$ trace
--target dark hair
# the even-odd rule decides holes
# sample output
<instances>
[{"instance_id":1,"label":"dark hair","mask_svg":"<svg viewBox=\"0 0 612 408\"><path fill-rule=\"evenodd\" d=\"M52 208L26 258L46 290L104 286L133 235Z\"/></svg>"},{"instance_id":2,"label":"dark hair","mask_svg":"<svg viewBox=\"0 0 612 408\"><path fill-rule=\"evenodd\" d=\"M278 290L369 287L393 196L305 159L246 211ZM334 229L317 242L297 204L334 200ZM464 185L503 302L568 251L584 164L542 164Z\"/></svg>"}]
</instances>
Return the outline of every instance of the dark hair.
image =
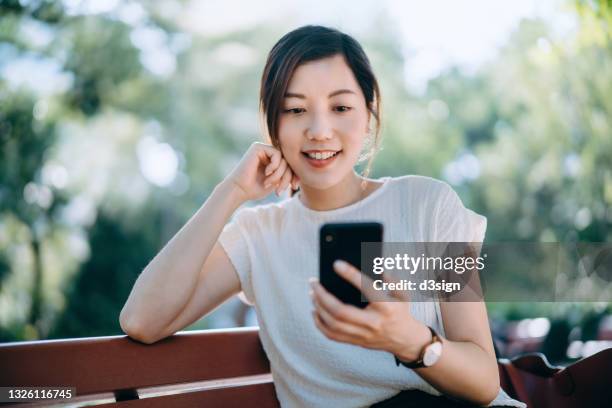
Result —
<instances>
[{"instance_id":1,"label":"dark hair","mask_svg":"<svg viewBox=\"0 0 612 408\"><path fill-rule=\"evenodd\" d=\"M374 139L370 144L369 152L365 157L370 159L364 173L368 176L374 154L379 145L380 131L380 93L377 81L367 56L359 43L352 37L335 29L322 26L308 25L294 30L284 35L274 46L269 53L262 76L260 92L260 111L264 120L265 130L270 141L273 146L280 148L278 137L278 123L289 82L296 68L303 63L337 55L342 55L355 77L365 97L366 106L368 110L376 120Z\"/></svg>"}]
</instances>

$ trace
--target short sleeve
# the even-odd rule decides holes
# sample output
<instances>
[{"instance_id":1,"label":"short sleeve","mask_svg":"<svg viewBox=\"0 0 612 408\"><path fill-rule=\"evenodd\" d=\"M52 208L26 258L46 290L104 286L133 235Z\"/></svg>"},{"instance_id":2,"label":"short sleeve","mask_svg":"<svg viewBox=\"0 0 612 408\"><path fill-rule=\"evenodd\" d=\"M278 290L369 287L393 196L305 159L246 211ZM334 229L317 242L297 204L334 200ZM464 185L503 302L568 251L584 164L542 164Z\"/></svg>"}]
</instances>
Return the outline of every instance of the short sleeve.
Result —
<instances>
[{"instance_id":1,"label":"short sleeve","mask_svg":"<svg viewBox=\"0 0 612 408\"><path fill-rule=\"evenodd\" d=\"M252 284L251 273L251 265L247 240L242 223L246 214L243 210L239 210L234 216L231 221L226 224L220 235L218 240L221 245L228 256L236 271L240 281L242 291L238 296L246 304L251 305L255 305L255 298Z\"/></svg>"},{"instance_id":2,"label":"short sleeve","mask_svg":"<svg viewBox=\"0 0 612 408\"><path fill-rule=\"evenodd\" d=\"M434 225L435 230L434 235L437 242L464 242L481 243L484 241L487 224L487 218L465 207L458 195L453 188L446 184L444 184L437 207L436 218Z\"/></svg>"},{"instance_id":3,"label":"short sleeve","mask_svg":"<svg viewBox=\"0 0 612 408\"><path fill-rule=\"evenodd\" d=\"M434 242L445 243L455 242L464 243L471 243L470 247L476 250L476 253L480 253L486 230L487 224L487 218L465 207L460 198L453 188L447 184L443 183L436 207L433 224L434 228ZM435 304L436 315L439 323L438 328L442 328L442 335L445 335L443 320L439 300ZM477 295L482 295L480 287L478 287Z\"/></svg>"}]
</instances>

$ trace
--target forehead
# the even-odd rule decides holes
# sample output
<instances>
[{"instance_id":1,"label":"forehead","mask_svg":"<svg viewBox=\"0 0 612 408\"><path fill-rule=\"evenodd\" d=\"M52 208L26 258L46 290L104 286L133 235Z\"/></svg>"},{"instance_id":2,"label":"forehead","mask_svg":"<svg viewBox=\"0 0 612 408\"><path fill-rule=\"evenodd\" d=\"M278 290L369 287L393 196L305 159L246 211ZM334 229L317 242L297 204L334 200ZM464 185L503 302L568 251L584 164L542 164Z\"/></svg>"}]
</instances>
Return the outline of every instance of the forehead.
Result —
<instances>
[{"instance_id":1,"label":"forehead","mask_svg":"<svg viewBox=\"0 0 612 408\"><path fill-rule=\"evenodd\" d=\"M357 95L361 95L361 91L352 71L341 54L307 62L300 65L296 68L289 82L287 91L290 92L309 94L321 92L327 93L344 88L353 90Z\"/></svg>"}]
</instances>

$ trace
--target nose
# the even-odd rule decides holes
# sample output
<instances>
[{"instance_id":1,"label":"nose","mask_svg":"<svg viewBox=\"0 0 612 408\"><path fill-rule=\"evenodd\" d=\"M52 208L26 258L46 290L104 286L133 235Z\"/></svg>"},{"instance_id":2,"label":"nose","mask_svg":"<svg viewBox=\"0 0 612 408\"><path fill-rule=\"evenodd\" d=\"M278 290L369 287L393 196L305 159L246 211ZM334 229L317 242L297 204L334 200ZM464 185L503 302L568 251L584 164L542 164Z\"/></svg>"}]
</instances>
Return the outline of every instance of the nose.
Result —
<instances>
[{"instance_id":1,"label":"nose","mask_svg":"<svg viewBox=\"0 0 612 408\"><path fill-rule=\"evenodd\" d=\"M306 131L306 134L309 140L326 140L332 138L332 128L328 119L324 114L319 114L313 116L312 120Z\"/></svg>"}]
</instances>

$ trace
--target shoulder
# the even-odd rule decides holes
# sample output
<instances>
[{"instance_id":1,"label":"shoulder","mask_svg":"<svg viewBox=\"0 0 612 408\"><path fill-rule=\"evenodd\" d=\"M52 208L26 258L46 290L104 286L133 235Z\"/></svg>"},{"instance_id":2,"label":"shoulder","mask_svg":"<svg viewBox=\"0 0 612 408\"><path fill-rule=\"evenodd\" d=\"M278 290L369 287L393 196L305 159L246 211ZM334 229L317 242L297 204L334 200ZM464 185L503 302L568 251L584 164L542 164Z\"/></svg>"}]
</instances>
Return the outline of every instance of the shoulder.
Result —
<instances>
[{"instance_id":1,"label":"shoulder","mask_svg":"<svg viewBox=\"0 0 612 408\"><path fill-rule=\"evenodd\" d=\"M265 203L242 207L234 214L234 220L246 228L260 226L273 226L281 223L286 216L290 199L286 199L278 202Z\"/></svg>"},{"instance_id":2,"label":"shoulder","mask_svg":"<svg viewBox=\"0 0 612 408\"><path fill-rule=\"evenodd\" d=\"M433 229L434 242L483 242L487 224L487 218L465 207L457 192L448 183L431 177L415 175L406 175L389 180L396 186L395 190L401 192L402 203L410 203L409 209L416 210L414 216L424 216L426 220L434 220L426 223Z\"/></svg>"},{"instance_id":3,"label":"shoulder","mask_svg":"<svg viewBox=\"0 0 612 408\"><path fill-rule=\"evenodd\" d=\"M392 177L389 181L393 190L397 191L401 194L429 204L443 199L449 195L454 193L453 189L447 182L431 177L419 175L405 175L397 177Z\"/></svg>"},{"instance_id":4,"label":"shoulder","mask_svg":"<svg viewBox=\"0 0 612 408\"><path fill-rule=\"evenodd\" d=\"M414 175L405 175L407 176L396 177L395 182L399 186L398 190L406 191L407 193L404 199L409 199L423 207L427 207L436 214L439 213L456 213L466 211L463 201L457 192L450 184L445 181L426 176Z\"/></svg>"}]
</instances>

